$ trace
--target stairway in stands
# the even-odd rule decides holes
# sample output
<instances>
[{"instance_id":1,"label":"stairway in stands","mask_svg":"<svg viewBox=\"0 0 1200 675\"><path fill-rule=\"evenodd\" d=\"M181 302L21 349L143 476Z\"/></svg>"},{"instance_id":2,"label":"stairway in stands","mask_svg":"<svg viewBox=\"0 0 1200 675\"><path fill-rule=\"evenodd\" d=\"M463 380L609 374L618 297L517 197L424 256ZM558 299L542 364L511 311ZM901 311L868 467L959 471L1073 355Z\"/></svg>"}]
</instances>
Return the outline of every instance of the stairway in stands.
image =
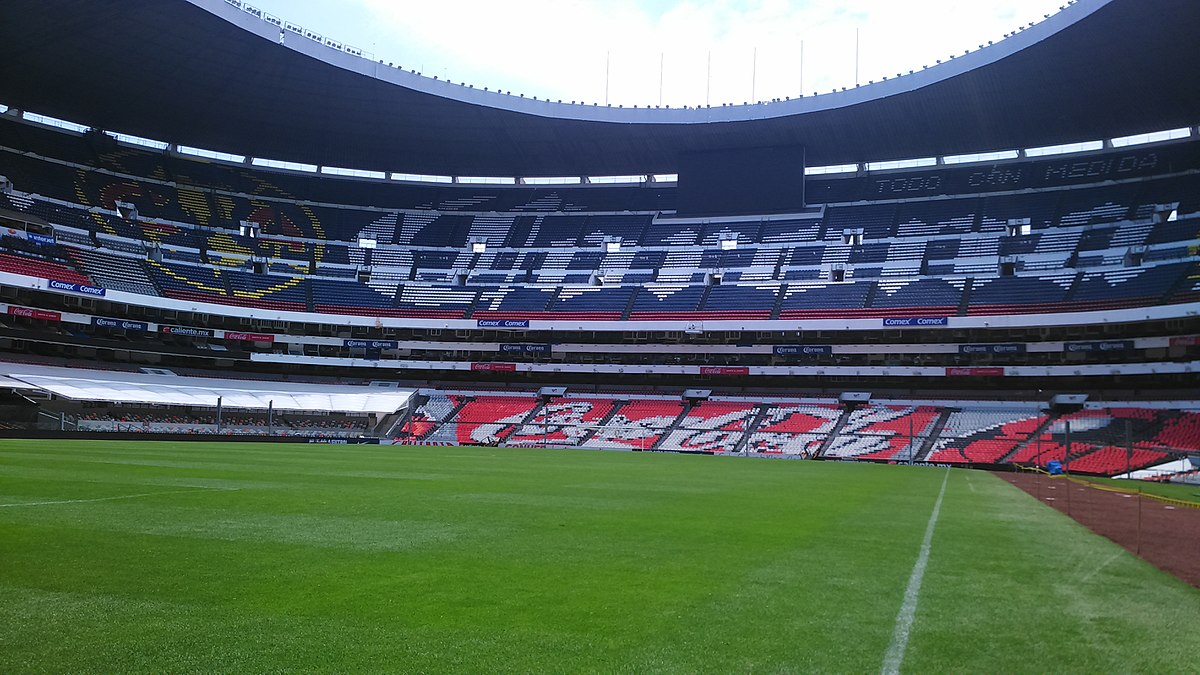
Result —
<instances>
[{"instance_id":1,"label":"stairway in stands","mask_svg":"<svg viewBox=\"0 0 1200 675\"><path fill-rule=\"evenodd\" d=\"M820 446L817 451L812 457L819 458L824 457L825 453L838 437L841 431L849 421L853 411L849 408L843 408L841 415L833 427L822 441Z\"/></svg>"},{"instance_id":2,"label":"stairway in stands","mask_svg":"<svg viewBox=\"0 0 1200 675\"><path fill-rule=\"evenodd\" d=\"M876 296L878 292L878 282L873 282L869 284L867 295L863 302L862 307L872 307Z\"/></svg>"},{"instance_id":3,"label":"stairway in stands","mask_svg":"<svg viewBox=\"0 0 1200 675\"><path fill-rule=\"evenodd\" d=\"M439 420L435 420L436 424L435 428L430 431L425 437L431 436L435 433L441 430L444 425L456 419L458 415L464 407L474 400L474 397L468 396L459 396L455 405L449 413L443 418Z\"/></svg>"},{"instance_id":4,"label":"stairway in stands","mask_svg":"<svg viewBox=\"0 0 1200 675\"><path fill-rule=\"evenodd\" d=\"M682 408L681 412L673 421L658 437L649 449L654 450L658 449L665 441L679 426L686 417L694 405L689 400Z\"/></svg>"},{"instance_id":5,"label":"stairway in stands","mask_svg":"<svg viewBox=\"0 0 1200 675\"><path fill-rule=\"evenodd\" d=\"M625 307L621 315L621 320L628 320L635 304L638 294L636 291L630 294ZM657 274L657 269L655 273Z\"/></svg>"},{"instance_id":6,"label":"stairway in stands","mask_svg":"<svg viewBox=\"0 0 1200 675\"><path fill-rule=\"evenodd\" d=\"M760 404L757 406L757 412L748 424L742 437L731 451L731 454L738 454L744 452L751 438L760 426L762 422L767 416L772 405L768 404Z\"/></svg>"},{"instance_id":7,"label":"stairway in stands","mask_svg":"<svg viewBox=\"0 0 1200 675\"><path fill-rule=\"evenodd\" d=\"M586 443L592 439L600 429L605 427L618 413L628 402L626 401L615 401L611 409L596 423L594 427L585 433L576 444L577 447L586 447Z\"/></svg>"},{"instance_id":8,"label":"stairway in stands","mask_svg":"<svg viewBox=\"0 0 1200 675\"><path fill-rule=\"evenodd\" d=\"M1084 272L1077 272L1076 275L1072 281L1070 286L1062 298L1062 302L1068 302L1073 301L1077 290L1084 275Z\"/></svg>"},{"instance_id":9,"label":"stairway in stands","mask_svg":"<svg viewBox=\"0 0 1200 675\"><path fill-rule=\"evenodd\" d=\"M960 301L956 314L956 316L965 316L967 315L974 278L972 277L965 278Z\"/></svg>"},{"instance_id":10,"label":"stairway in stands","mask_svg":"<svg viewBox=\"0 0 1200 675\"><path fill-rule=\"evenodd\" d=\"M770 319L775 320L779 319L780 313L783 305L783 301L787 294L788 284L781 284L776 296L775 304L772 309L770 316Z\"/></svg>"},{"instance_id":11,"label":"stairway in stands","mask_svg":"<svg viewBox=\"0 0 1200 675\"><path fill-rule=\"evenodd\" d=\"M957 410L953 408L943 408L939 413L929 430L928 435L922 443L920 447L915 453L911 453L909 457L904 459L912 461L926 461L945 427L949 419L951 414Z\"/></svg>"},{"instance_id":12,"label":"stairway in stands","mask_svg":"<svg viewBox=\"0 0 1200 675\"><path fill-rule=\"evenodd\" d=\"M1001 457L997 463L1006 463L1010 462L1012 458L1038 439L1052 424L1058 420L1060 416L1051 412L1044 421L1040 424L1023 440L1017 443L1012 450Z\"/></svg>"},{"instance_id":13,"label":"stairway in stands","mask_svg":"<svg viewBox=\"0 0 1200 675\"><path fill-rule=\"evenodd\" d=\"M533 407L518 423L511 425L509 429L501 432L498 439L503 443L517 431L527 426L537 427L534 422L538 415L546 406L546 399L539 397L536 403Z\"/></svg>"}]
</instances>

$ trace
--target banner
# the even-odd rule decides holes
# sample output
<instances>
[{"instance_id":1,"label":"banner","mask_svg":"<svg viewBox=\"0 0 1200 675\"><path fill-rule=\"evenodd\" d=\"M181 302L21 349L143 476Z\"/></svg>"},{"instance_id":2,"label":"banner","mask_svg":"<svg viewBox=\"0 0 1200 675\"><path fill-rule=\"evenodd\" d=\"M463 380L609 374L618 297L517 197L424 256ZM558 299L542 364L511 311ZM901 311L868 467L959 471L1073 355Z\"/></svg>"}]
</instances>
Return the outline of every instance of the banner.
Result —
<instances>
[{"instance_id":1,"label":"banner","mask_svg":"<svg viewBox=\"0 0 1200 675\"><path fill-rule=\"evenodd\" d=\"M512 320L490 319L477 319L477 327L482 328L529 328L530 320Z\"/></svg>"},{"instance_id":2,"label":"banner","mask_svg":"<svg viewBox=\"0 0 1200 675\"><path fill-rule=\"evenodd\" d=\"M949 317L904 317L900 318L883 318L882 325L886 327L921 326L947 326L949 321Z\"/></svg>"},{"instance_id":3,"label":"banner","mask_svg":"<svg viewBox=\"0 0 1200 675\"><path fill-rule=\"evenodd\" d=\"M203 337L207 338L213 336L213 332L208 329L166 325L162 325L158 328L160 333L165 334L178 335L192 337Z\"/></svg>"},{"instance_id":4,"label":"banner","mask_svg":"<svg viewBox=\"0 0 1200 675\"><path fill-rule=\"evenodd\" d=\"M22 307L9 306L7 312L9 315L49 321L61 321L61 312Z\"/></svg>"},{"instance_id":5,"label":"banner","mask_svg":"<svg viewBox=\"0 0 1200 675\"><path fill-rule=\"evenodd\" d=\"M485 363L473 362L471 365L471 371L502 372L516 372L516 363Z\"/></svg>"},{"instance_id":6,"label":"banner","mask_svg":"<svg viewBox=\"0 0 1200 675\"><path fill-rule=\"evenodd\" d=\"M959 354L1012 354L1025 353L1027 346L1024 344L1010 343L1008 344L975 344L959 345Z\"/></svg>"},{"instance_id":7,"label":"banner","mask_svg":"<svg viewBox=\"0 0 1200 675\"><path fill-rule=\"evenodd\" d=\"M518 352L523 353L542 353L547 354L551 352L551 345L547 344L532 344L510 343L504 343L499 345L499 351L502 353Z\"/></svg>"},{"instance_id":8,"label":"banner","mask_svg":"<svg viewBox=\"0 0 1200 675\"><path fill-rule=\"evenodd\" d=\"M66 291L102 297L106 295L106 290L103 288L75 283L66 282L55 280L48 280L48 289L55 290Z\"/></svg>"},{"instance_id":9,"label":"banner","mask_svg":"<svg viewBox=\"0 0 1200 675\"><path fill-rule=\"evenodd\" d=\"M26 238L30 241L42 245L52 245L56 244L56 239L53 235L48 236L34 232L26 232Z\"/></svg>"},{"instance_id":10,"label":"banner","mask_svg":"<svg viewBox=\"0 0 1200 675\"><path fill-rule=\"evenodd\" d=\"M773 353L780 356L799 355L827 355L832 354L832 345L775 345Z\"/></svg>"},{"instance_id":11,"label":"banner","mask_svg":"<svg viewBox=\"0 0 1200 675\"><path fill-rule=\"evenodd\" d=\"M343 346L349 348L357 348L374 350L393 349L398 349L398 341L394 340L374 340L352 339L344 339Z\"/></svg>"},{"instance_id":12,"label":"banner","mask_svg":"<svg viewBox=\"0 0 1200 675\"><path fill-rule=\"evenodd\" d=\"M91 323L93 326L130 331L145 332L149 330L148 323L145 322L97 317L93 317Z\"/></svg>"},{"instance_id":13,"label":"banner","mask_svg":"<svg viewBox=\"0 0 1200 675\"><path fill-rule=\"evenodd\" d=\"M698 372L702 375L750 375L750 367L712 366L701 366Z\"/></svg>"},{"instance_id":14,"label":"banner","mask_svg":"<svg viewBox=\"0 0 1200 675\"><path fill-rule=\"evenodd\" d=\"M223 336L225 340L248 341L270 343L274 343L275 339L275 335L271 334L249 333L241 332L232 332L226 331Z\"/></svg>"},{"instance_id":15,"label":"banner","mask_svg":"<svg viewBox=\"0 0 1200 675\"><path fill-rule=\"evenodd\" d=\"M1133 349L1133 341L1129 340L1110 340L1108 341L1092 341L1067 343L1063 346L1066 352L1093 352L1124 351Z\"/></svg>"},{"instance_id":16,"label":"banner","mask_svg":"<svg viewBox=\"0 0 1200 675\"><path fill-rule=\"evenodd\" d=\"M1002 377L1005 373L1003 367L949 367L944 370L947 376L970 376L989 377Z\"/></svg>"}]
</instances>

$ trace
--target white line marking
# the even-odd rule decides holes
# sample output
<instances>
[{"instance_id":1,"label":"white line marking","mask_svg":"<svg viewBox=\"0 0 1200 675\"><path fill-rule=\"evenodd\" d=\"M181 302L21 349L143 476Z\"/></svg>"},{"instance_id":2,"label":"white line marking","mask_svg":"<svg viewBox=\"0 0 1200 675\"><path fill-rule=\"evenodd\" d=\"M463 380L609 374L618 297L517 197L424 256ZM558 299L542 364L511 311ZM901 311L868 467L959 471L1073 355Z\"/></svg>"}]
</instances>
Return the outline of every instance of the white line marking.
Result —
<instances>
[{"instance_id":1,"label":"white line marking","mask_svg":"<svg viewBox=\"0 0 1200 675\"><path fill-rule=\"evenodd\" d=\"M1119 550L1099 565L1093 568L1078 581L1084 582L1090 579L1105 567L1120 557L1124 552L1123 550Z\"/></svg>"},{"instance_id":2,"label":"white line marking","mask_svg":"<svg viewBox=\"0 0 1200 675\"><path fill-rule=\"evenodd\" d=\"M69 504L98 502L130 499L161 495L195 492L226 491L235 491L239 488L199 488L195 489L162 491L88 499L64 500L0 504L0 508Z\"/></svg>"},{"instance_id":3,"label":"white line marking","mask_svg":"<svg viewBox=\"0 0 1200 675\"><path fill-rule=\"evenodd\" d=\"M898 614L892 640L884 659L881 671L884 675L898 674L903 661L917 605L918 596L929 557L933 533L939 514L950 470L947 469L940 491L927 526L919 555L912 571L901 608Z\"/></svg>"}]
</instances>

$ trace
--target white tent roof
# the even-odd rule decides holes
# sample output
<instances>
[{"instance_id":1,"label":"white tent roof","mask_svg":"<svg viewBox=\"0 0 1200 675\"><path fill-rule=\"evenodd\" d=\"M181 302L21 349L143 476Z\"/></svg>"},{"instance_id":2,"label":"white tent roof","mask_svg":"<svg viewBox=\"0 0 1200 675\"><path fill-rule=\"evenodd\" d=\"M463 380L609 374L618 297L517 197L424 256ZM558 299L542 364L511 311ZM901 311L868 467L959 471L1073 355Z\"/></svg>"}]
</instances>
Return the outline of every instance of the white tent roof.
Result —
<instances>
[{"instance_id":1,"label":"white tent roof","mask_svg":"<svg viewBox=\"0 0 1200 675\"><path fill-rule=\"evenodd\" d=\"M1185 458L1159 464L1154 466L1113 477L1120 479L1145 479L1158 478L1163 476L1178 473L1194 471L1196 468L1189 459Z\"/></svg>"},{"instance_id":2,"label":"white tent roof","mask_svg":"<svg viewBox=\"0 0 1200 675\"><path fill-rule=\"evenodd\" d=\"M39 388L34 385L4 376L0 376L0 388L4 388L17 390L34 389Z\"/></svg>"},{"instance_id":3,"label":"white tent roof","mask_svg":"<svg viewBox=\"0 0 1200 675\"><path fill-rule=\"evenodd\" d=\"M266 409L271 403L276 410L355 412L388 414L404 406L416 390L358 386L238 380L77 369L18 364L0 364L0 374L45 390L62 397L77 400L216 407L219 396L224 407L233 408Z\"/></svg>"}]
</instances>

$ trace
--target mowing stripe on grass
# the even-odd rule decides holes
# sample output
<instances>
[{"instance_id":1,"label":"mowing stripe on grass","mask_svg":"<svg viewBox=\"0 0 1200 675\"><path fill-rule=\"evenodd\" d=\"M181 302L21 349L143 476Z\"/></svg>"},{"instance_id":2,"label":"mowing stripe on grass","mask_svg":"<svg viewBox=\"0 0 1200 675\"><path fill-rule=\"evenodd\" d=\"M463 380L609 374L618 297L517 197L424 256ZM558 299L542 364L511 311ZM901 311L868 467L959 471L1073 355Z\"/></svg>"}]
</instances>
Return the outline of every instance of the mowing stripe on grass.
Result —
<instances>
[{"instance_id":1,"label":"mowing stripe on grass","mask_svg":"<svg viewBox=\"0 0 1200 675\"><path fill-rule=\"evenodd\" d=\"M930 552L933 533L939 514L950 470L947 469L925 533L920 552L911 574L902 605L897 618L892 640L886 653L881 672L886 675L899 674L916 610L918 597Z\"/></svg>"},{"instance_id":2,"label":"mowing stripe on grass","mask_svg":"<svg viewBox=\"0 0 1200 675\"><path fill-rule=\"evenodd\" d=\"M195 489L162 491L88 499L80 499L14 503L0 504L0 508L70 504L99 502L130 499L161 495L197 492L226 491L236 490L239 488L197 488Z\"/></svg>"}]
</instances>

